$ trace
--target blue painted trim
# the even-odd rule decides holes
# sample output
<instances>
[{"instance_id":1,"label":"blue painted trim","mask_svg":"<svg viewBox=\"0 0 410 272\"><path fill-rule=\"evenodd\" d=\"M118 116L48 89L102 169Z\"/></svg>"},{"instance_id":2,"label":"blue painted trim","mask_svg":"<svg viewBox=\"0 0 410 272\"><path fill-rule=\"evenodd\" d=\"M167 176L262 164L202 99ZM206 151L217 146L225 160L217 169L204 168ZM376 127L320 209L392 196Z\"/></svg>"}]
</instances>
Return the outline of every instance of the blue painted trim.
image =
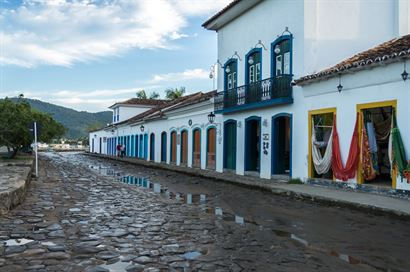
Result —
<instances>
[{"instance_id":1,"label":"blue painted trim","mask_svg":"<svg viewBox=\"0 0 410 272\"><path fill-rule=\"evenodd\" d=\"M192 131L192 167L194 164L194 155L195 139L195 131L199 131L200 139L199 137L200 152L200 156L202 156L202 147L201 143L202 139L202 135L201 134L202 132L200 127L195 127ZM200 163L199 167L201 168L201 163L202 161L200 157Z\"/></svg>"},{"instance_id":2,"label":"blue painted trim","mask_svg":"<svg viewBox=\"0 0 410 272\"><path fill-rule=\"evenodd\" d=\"M234 123L235 125L235 132L234 143L237 147L237 121L233 119L229 119L224 122L224 127L223 125L224 131L224 135L223 154L223 168L226 168L226 152L227 154L226 147L226 142L227 142L225 130L226 130L226 126L231 123ZM235 148L234 159L234 165L233 170L236 170L236 159L237 153Z\"/></svg>"},{"instance_id":3,"label":"blue painted trim","mask_svg":"<svg viewBox=\"0 0 410 272\"><path fill-rule=\"evenodd\" d=\"M143 158L143 134L140 134L139 137L139 158Z\"/></svg>"},{"instance_id":4,"label":"blue painted trim","mask_svg":"<svg viewBox=\"0 0 410 272\"><path fill-rule=\"evenodd\" d=\"M205 168L208 168L208 154L209 140L208 133L210 129L215 129L215 167L216 165L216 159L217 147L216 143L217 133L217 129L215 125L211 125L207 127L206 132L206 164Z\"/></svg>"},{"instance_id":5,"label":"blue painted trim","mask_svg":"<svg viewBox=\"0 0 410 272\"><path fill-rule=\"evenodd\" d=\"M249 51L246 55L245 58L245 85L248 85L249 83L249 69L248 59L251 55L255 53L259 53L260 55L260 78L255 80L255 81L259 81L262 80L262 48L257 47L259 48L254 48Z\"/></svg>"},{"instance_id":6,"label":"blue painted trim","mask_svg":"<svg viewBox=\"0 0 410 272\"><path fill-rule=\"evenodd\" d=\"M138 141L139 137L137 133L135 136L135 156L134 157L138 158L138 143L139 145Z\"/></svg>"},{"instance_id":7,"label":"blue painted trim","mask_svg":"<svg viewBox=\"0 0 410 272\"><path fill-rule=\"evenodd\" d=\"M262 130L261 125L262 127L261 121L261 117L257 116L251 116L245 119L245 143L244 147L245 153L245 171L248 171L249 165L249 148L252 148L248 142L249 138L248 131L248 123L252 121L258 121L259 125L259 133L260 137L259 142L260 140L259 147L259 171L260 173L260 168L262 156L261 149L262 151Z\"/></svg>"},{"instance_id":8,"label":"blue painted trim","mask_svg":"<svg viewBox=\"0 0 410 272\"><path fill-rule=\"evenodd\" d=\"M134 157L134 150L135 152L134 144L135 140L134 142L134 135L131 135L131 142L130 147L131 145L131 150L130 150L131 152L130 156L133 157Z\"/></svg>"},{"instance_id":9,"label":"blue painted trim","mask_svg":"<svg viewBox=\"0 0 410 272\"><path fill-rule=\"evenodd\" d=\"M227 89L227 73L225 71L226 66L227 66L232 63L235 63L236 69L236 73L235 80L237 87L238 85L237 77L238 75L238 60L235 58L229 58L225 63L223 67L224 81L224 91L228 90Z\"/></svg>"},{"instance_id":10,"label":"blue painted trim","mask_svg":"<svg viewBox=\"0 0 410 272\"><path fill-rule=\"evenodd\" d=\"M279 98L267 100L261 102L257 102L249 104L245 104L233 107L222 109L224 110L215 111L216 114L225 114L234 112L239 111L249 110L259 108L271 106L276 105L286 104L290 104L294 102L292 97L281 97L283 98Z\"/></svg>"},{"instance_id":11,"label":"blue painted trim","mask_svg":"<svg viewBox=\"0 0 410 272\"><path fill-rule=\"evenodd\" d=\"M289 113L280 113L273 116L272 115L271 126L272 126L271 131L272 138L271 141L271 170L272 174L275 174L276 160L276 144L277 146L276 139L276 135L277 131L275 129L275 119L279 117L288 117L290 118L289 122L290 130L290 140L289 138L290 144L290 148L289 153L290 151L289 164L289 176L292 177L292 162L293 144L292 146L293 138L293 115Z\"/></svg>"},{"instance_id":12,"label":"blue painted trim","mask_svg":"<svg viewBox=\"0 0 410 272\"><path fill-rule=\"evenodd\" d=\"M275 39L271 44L271 78L274 77L275 77L276 66L274 49L275 45L285 40L289 40L290 42L290 73L292 76L293 78L293 35L283 35Z\"/></svg>"}]
</instances>

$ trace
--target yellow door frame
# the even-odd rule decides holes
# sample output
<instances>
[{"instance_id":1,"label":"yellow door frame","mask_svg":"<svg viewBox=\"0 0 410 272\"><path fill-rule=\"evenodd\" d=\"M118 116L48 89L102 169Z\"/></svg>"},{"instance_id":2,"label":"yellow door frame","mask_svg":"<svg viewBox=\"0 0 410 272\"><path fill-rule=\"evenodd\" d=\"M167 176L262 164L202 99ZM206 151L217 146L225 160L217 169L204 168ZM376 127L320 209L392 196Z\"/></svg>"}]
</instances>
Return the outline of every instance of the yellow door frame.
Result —
<instances>
[{"instance_id":1,"label":"yellow door frame","mask_svg":"<svg viewBox=\"0 0 410 272\"><path fill-rule=\"evenodd\" d=\"M336 107L331 107L333 108L327 108L312 110L308 111L308 161L308 176L309 178L313 178L314 176L312 152L312 142L311 138L312 134L312 117L315 115L331 113L335 116L336 116Z\"/></svg>"},{"instance_id":2,"label":"yellow door frame","mask_svg":"<svg viewBox=\"0 0 410 272\"><path fill-rule=\"evenodd\" d=\"M392 107L394 112L396 112L397 106L397 100L388 100L386 101L376 102L360 104L357 104L356 109L357 107L357 113L361 113L362 110L367 109L383 107ZM358 168L357 173L357 183L359 184L363 184L364 180L361 171L361 160L359 160ZM392 188L396 190L396 175L397 177L396 169L393 169L392 178ZM362 118L359 118L358 128L359 138L359 143L361 143L361 131L363 126L362 122ZM361 152L360 148L360 144L359 147L359 152Z\"/></svg>"}]
</instances>

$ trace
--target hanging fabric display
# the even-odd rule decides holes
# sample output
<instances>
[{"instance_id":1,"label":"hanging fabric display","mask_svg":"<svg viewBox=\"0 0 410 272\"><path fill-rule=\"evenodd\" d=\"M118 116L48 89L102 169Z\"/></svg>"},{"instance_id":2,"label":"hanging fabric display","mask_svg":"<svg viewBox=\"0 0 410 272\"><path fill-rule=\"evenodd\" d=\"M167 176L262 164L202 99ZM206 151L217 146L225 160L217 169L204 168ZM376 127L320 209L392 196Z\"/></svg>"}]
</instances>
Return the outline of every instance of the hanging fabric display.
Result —
<instances>
[{"instance_id":1,"label":"hanging fabric display","mask_svg":"<svg viewBox=\"0 0 410 272\"><path fill-rule=\"evenodd\" d=\"M312 153L313 161L315 169L318 174L323 174L328 172L329 171L332 164L332 156L333 128L331 131L330 136L326 144L326 149L323 158L319 147L322 146L322 143L317 142L316 137L316 130L314 124L312 124Z\"/></svg>"},{"instance_id":2,"label":"hanging fabric display","mask_svg":"<svg viewBox=\"0 0 410 272\"><path fill-rule=\"evenodd\" d=\"M392 117L390 116L385 120L374 124L374 127L377 141L384 142L385 142L389 139L391 130L392 128Z\"/></svg>"},{"instance_id":3,"label":"hanging fabric display","mask_svg":"<svg viewBox=\"0 0 410 272\"><path fill-rule=\"evenodd\" d=\"M393 161L393 165L397 167L399 174L407 179L407 182L410 182L409 177L410 179L410 165L407 161L404 147L400 132L397 126L397 122L394 115L393 116L393 126L394 126L391 133L392 135L392 145Z\"/></svg>"},{"instance_id":4,"label":"hanging fabric display","mask_svg":"<svg viewBox=\"0 0 410 272\"><path fill-rule=\"evenodd\" d=\"M366 128L363 126L361 130L361 138L360 151L361 149L360 155L360 159L362 168L361 171L364 179L368 181L373 180L376 176L376 172L373 167L371 152L369 145L368 136L366 132ZM362 121L364 121L363 114L361 114Z\"/></svg>"},{"instance_id":5,"label":"hanging fabric display","mask_svg":"<svg viewBox=\"0 0 410 272\"><path fill-rule=\"evenodd\" d=\"M333 152L332 167L333 173L336 178L345 181L349 179L354 177L357 170L357 166L359 161L359 146L357 126L358 126L359 113L357 113L356 120L353 133L347 161L345 168L343 165L342 159L341 157L339 140L336 123L336 116L334 116L333 127L333 133L332 154Z\"/></svg>"}]
</instances>

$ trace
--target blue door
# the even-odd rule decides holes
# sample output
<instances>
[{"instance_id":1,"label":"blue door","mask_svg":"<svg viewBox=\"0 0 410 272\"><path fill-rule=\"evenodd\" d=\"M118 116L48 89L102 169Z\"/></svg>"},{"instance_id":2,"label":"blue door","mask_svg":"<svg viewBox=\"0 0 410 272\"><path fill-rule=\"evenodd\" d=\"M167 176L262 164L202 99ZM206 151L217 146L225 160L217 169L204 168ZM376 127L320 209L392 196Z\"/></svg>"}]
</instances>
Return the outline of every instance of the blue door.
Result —
<instances>
[{"instance_id":1,"label":"blue door","mask_svg":"<svg viewBox=\"0 0 410 272\"><path fill-rule=\"evenodd\" d=\"M153 161L155 160L155 135L156 134L152 133L150 135L150 160Z\"/></svg>"},{"instance_id":2,"label":"blue door","mask_svg":"<svg viewBox=\"0 0 410 272\"><path fill-rule=\"evenodd\" d=\"M148 134L144 134L144 159L147 159L148 157Z\"/></svg>"},{"instance_id":3,"label":"blue door","mask_svg":"<svg viewBox=\"0 0 410 272\"><path fill-rule=\"evenodd\" d=\"M161 137L161 162L166 162L167 146L167 136L166 132L162 132Z\"/></svg>"},{"instance_id":4,"label":"blue door","mask_svg":"<svg viewBox=\"0 0 410 272\"><path fill-rule=\"evenodd\" d=\"M143 136L142 133L139 137L139 158L143 158Z\"/></svg>"},{"instance_id":5,"label":"blue door","mask_svg":"<svg viewBox=\"0 0 410 272\"><path fill-rule=\"evenodd\" d=\"M135 135L135 157L138 157L138 135Z\"/></svg>"}]
</instances>

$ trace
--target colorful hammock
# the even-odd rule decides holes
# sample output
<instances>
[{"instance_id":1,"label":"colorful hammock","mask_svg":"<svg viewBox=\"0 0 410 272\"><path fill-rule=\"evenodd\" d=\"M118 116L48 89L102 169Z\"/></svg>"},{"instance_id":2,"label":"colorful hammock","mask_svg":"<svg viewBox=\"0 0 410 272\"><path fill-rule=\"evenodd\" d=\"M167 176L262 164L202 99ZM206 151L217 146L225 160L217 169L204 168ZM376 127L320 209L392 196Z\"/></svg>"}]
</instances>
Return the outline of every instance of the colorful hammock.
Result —
<instances>
[{"instance_id":1,"label":"colorful hammock","mask_svg":"<svg viewBox=\"0 0 410 272\"><path fill-rule=\"evenodd\" d=\"M370 181L368 180L373 180L376 176L376 172L373 167L372 156L371 156L368 138L365 126L363 125L362 129L361 129L360 160L362 169L361 170L362 175L365 180ZM363 114L361 112L360 117L362 121L362 124L366 124L364 122Z\"/></svg>"},{"instance_id":2,"label":"colorful hammock","mask_svg":"<svg viewBox=\"0 0 410 272\"><path fill-rule=\"evenodd\" d=\"M339 140L336 123L336 116L334 116L333 127L333 141L332 154L333 152L332 167L333 173L336 178L340 180L346 181L349 179L354 177L356 173L359 160L359 143L357 127L358 125L359 113L357 113L355 125L350 146L348 158L346 163L346 167L343 166L342 158L341 157Z\"/></svg>"},{"instance_id":3,"label":"colorful hammock","mask_svg":"<svg viewBox=\"0 0 410 272\"><path fill-rule=\"evenodd\" d=\"M410 182L410 165L407 161L404 147L400 132L397 126L397 122L394 114L393 117L393 126L394 126L391 132L392 136L393 165L396 166L401 177L407 178L407 182Z\"/></svg>"}]
</instances>

